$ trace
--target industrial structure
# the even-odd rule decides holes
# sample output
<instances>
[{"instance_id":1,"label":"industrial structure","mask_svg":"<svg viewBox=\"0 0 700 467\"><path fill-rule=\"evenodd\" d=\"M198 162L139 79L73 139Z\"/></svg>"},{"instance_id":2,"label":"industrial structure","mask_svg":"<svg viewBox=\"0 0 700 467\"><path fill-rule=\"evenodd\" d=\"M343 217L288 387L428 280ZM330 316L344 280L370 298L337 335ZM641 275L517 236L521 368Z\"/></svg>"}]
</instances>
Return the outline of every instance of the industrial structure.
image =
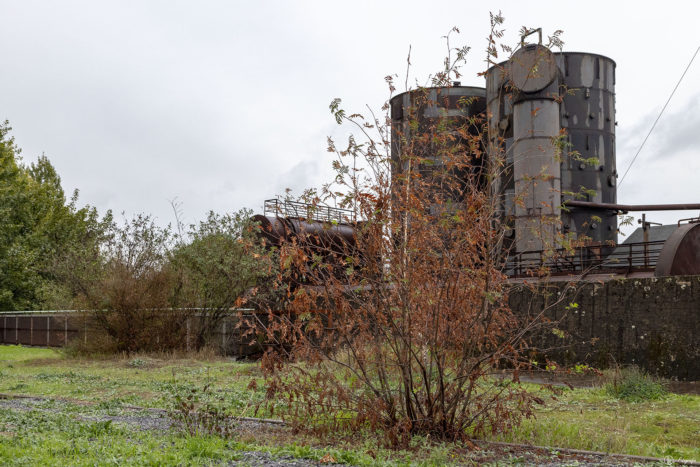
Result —
<instances>
[{"instance_id":1,"label":"industrial structure","mask_svg":"<svg viewBox=\"0 0 700 467\"><path fill-rule=\"evenodd\" d=\"M452 86L420 89L399 94L391 99L393 175L407 169L401 166L401 142L421 131L422 123L438 119L480 116L488 120L488 134L484 142L486 157L469 161L474 176L485 169L490 158L501 158L502 170L496 180L478 182L498 197L503 223L506 227L506 272L513 278L533 276L533 271L547 269L551 275L560 277L589 275L611 277L687 275L700 274L700 218L685 215L675 226L654 226L643 218L639 232L623 243L618 244L618 215L634 211L673 210L700 210L700 204L656 205L618 205L615 142L615 62L607 57L590 53L552 51L541 43L540 29L537 44L526 44L524 35L521 45L509 60L491 67L486 74L486 88L462 86L456 81ZM352 213L331 209L306 209L300 204L267 200L264 214L256 217L267 239L274 244L301 232L320 232L324 242L353 242L354 228ZM440 158L426 149L423 158ZM420 123L411 127L412 118ZM562 248L564 242L575 247ZM423 104L415 105L420 95Z\"/></svg>"},{"instance_id":2,"label":"industrial structure","mask_svg":"<svg viewBox=\"0 0 700 467\"><path fill-rule=\"evenodd\" d=\"M622 243L618 243L618 215L635 211L700 210L700 204L634 205L618 203L615 143L615 61L601 55L573 52L554 52L541 44L541 34L537 45L524 42L508 61L492 66L486 73L486 87L468 87L456 82L444 87L422 88L397 95L390 100L392 181L407 171L404 143L439 122L456 122L465 118L487 121L488 134L472 134L482 139L478 155L462 148L454 152L466 158L458 172L443 171L439 174L466 180L495 199L500 225L504 226L503 264L513 286L508 305L517 313L528 313L551 296L566 298L548 314L569 337L555 343L564 353L553 355L565 362L583 362L597 366L632 363L660 375L695 380L700 379L700 360L698 306L700 298L700 218L685 214L675 225L656 225L642 216L639 228ZM386 264L384 258L366 257L361 250L363 226L354 211L273 199L265 201L263 213L252 217L260 225L260 235L270 245L278 247L304 238L303 247L311 250L308 259L332 266L327 273L345 279L345 254L359 260L354 266ZM57 346L92 335L87 314L59 312L21 313L0 313L0 343ZM233 316L215 334L223 352L243 356L260 349L244 344ZM424 166L414 169L434 177L442 156L430 143L417 147ZM543 295L524 281L539 280L544 270L550 279L564 281L544 284L549 291ZM458 191L439 193L462 204ZM289 280L293 286L305 286L303 275ZM499 167L496 177L490 170L493 164ZM455 136L454 145L464 143ZM569 303L578 304L572 313Z\"/></svg>"}]
</instances>

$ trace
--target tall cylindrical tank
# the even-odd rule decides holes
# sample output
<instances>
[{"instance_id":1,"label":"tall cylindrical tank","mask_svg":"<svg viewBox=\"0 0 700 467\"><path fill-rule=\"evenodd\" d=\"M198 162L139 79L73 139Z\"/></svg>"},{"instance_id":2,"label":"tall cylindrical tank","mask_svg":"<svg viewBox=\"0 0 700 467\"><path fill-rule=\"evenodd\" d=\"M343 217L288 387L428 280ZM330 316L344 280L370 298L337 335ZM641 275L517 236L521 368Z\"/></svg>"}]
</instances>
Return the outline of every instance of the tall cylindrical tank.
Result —
<instances>
[{"instance_id":1,"label":"tall cylindrical tank","mask_svg":"<svg viewBox=\"0 0 700 467\"><path fill-rule=\"evenodd\" d=\"M564 131L558 141L561 184L561 202L571 199L616 203L615 122L615 62L606 57L594 54L573 52L553 53L558 71L559 87L551 93L559 103L559 125ZM502 157L504 166L503 173L494 188L501 197L504 216L509 225L514 226L516 214L516 187L513 160L514 136L514 108L520 94L512 82L512 60L493 67L487 71L487 110L489 121L489 157ZM599 211L582 208L562 209L561 216L561 232L601 244L617 242L617 218L614 212ZM516 236L514 229L509 234Z\"/></svg>"},{"instance_id":2,"label":"tall cylindrical tank","mask_svg":"<svg viewBox=\"0 0 700 467\"><path fill-rule=\"evenodd\" d=\"M392 177L410 170L407 158L401 157L408 153L423 158L427 163L417 169L424 173L433 171L442 166L443 151L448 149L438 147L427 138L421 138L437 131L438 126L445 125L442 129L464 125L470 117L474 117L485 114L485 88L461 86L456 82L454 86L446 87L421 88L394 96L390 101L392 130L391 135ZM461 179L473 177L479 178L485 162L483 157L473 155L464 150L463 154L471 159L463 162L467 170L454 175ZM462 143L461 138L455 134L455 139L449 145L453 150ZM481 130L476 124L468 129L471 134L476 134Z\"/></svg>"},{"instance_id":3,"label":"tall cylindrical tank","mask_svg":"<svg viewBox=\"0 0 700 467\"><path fill-rule=\"evenodd\" d=\"M561 72L564 88L561 110L561 126L566 129L569 147L562 160L562 188L565 199L575 199L594 202L617 203L617 179L615 145L615 62L609 58L595 54L566 52L557 54L557 62ZM576 208L562 215L563 230L590 237L594 241L602 243L617 243L617 217L615 212Z\"/></svg>"},{"instance_id":4,"label":"tall cylindrical tank","mask_svg":"<svg viewBox=\"0 0 700 467\"><path fill-rule=\"evenodd\" d=\"M560 227L561 185L561 168L554 142L560 132L560 107L558 99L559 75L553 53L542 45L531 45L522 48L515 53L510 62L510 77L513 88L513 140L512 153L515 194L515 210L514 219L516 252L536 251L557 247Z\"/></svg>"}]
</instances>

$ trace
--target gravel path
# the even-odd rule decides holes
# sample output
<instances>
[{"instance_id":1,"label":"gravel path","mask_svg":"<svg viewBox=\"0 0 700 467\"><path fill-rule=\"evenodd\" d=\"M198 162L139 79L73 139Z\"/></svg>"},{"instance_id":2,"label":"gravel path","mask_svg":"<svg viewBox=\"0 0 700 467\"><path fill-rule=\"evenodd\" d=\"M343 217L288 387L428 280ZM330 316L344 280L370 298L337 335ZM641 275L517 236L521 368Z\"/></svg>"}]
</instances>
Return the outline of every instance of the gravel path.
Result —
<instances>
[{"instance_id":1,"label":"gravel path","mask_svg":"<svg viewBox=\"0 0 700 467\"><path fill-rule=\"evenodd\" d=\"M297 459L289 456L273 457L268 453L264 452L243 452L241 460L228 464L231 466L263 466L267 467L288 466L304 467L309 466L317 466L321 465L328 466L332 465L335 466L346 465L344 464L325 464L303 459Z\"/></svg>"},{"instance_id":2,"label":"gravel path","mask_svg":"<svg viewBox=\"0 0 700 467\"><path fill-rule=\"evenodd\" d=\"M169 417L165 410L158 409L126 408L119 411L127 413L117 415L101 414L75 414L77 419L93 422L101 422L110 421L127 425L131 428L143 430L166 431L177 425L177 421ZM317 466L321 465L328 466L338 466L346 464L321 463L314 461L286 456L274 456L267 452L251 451L239 452L241 459L227 465L235 466L276 467L281 466L298 467ZM54 413L63 413L62 406L67 406L67 402L53 401L49 404L47 399L26 397L28 398L14 398L0 399L0 410L28 411L39 410ZM263 423L252 420L241 420L236 422L236 429L247 432L270 428L271 423Z\"/></svg>"},{"instance_id":3,"label":"gravel path","mask_svg":"<svg viewBox=\"0 0 700 467\"><path fill-rule=\"evenodd\" d=\"M470 452L467 456L479 465L487 464L494 465L515 465L562 466L562 465L589 466L660 465L672 465L661 460L631 456L615 455L565 449L559 449L503 443L478 442L481 451ZM178 422L169 417L165 410L157 409L147 409L135 407L121 408L118 415L95 413L74 413L79 420L99 422L108 421L127 425L131 428L145 430L166 431L176 426ZM274 466L294 466L345 465L324 463L287 456L274 456L267 452L249 451L240 453L241 459L227 465ZM24 398L0 398L0 410L26 411L31 410L39 410L55 413L64 413L63 408L72 402L31 397ZM273 423L248 419L236 421L236 431L251 433L274 430L286 430L286 427ZM699 463L680 462L676 465L700 465ZM86 407L93 410L94 406L86 405Z\"/></svg>"}]
</instances>

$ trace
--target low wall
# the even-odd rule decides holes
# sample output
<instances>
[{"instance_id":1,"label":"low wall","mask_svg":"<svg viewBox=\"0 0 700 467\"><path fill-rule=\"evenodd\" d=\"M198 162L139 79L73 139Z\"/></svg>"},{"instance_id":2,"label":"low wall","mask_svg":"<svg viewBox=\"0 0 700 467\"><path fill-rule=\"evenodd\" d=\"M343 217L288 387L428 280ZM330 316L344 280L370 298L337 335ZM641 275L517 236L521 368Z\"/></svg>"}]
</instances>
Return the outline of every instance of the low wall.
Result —
<instances>
[{"instance_id":1,"label":"low wall","mask_svg":"<svg viewBox=\"0 0 700 467\"><path fill-rule=\"evenodd\" d=\"M31 346L54 347L62 347L78 339L86 343L93 339L98 339L105 334L97 325L93 314L88 312L66 311L46 312L38 311L0 312L0 344L9 344ZM237 326L239 318L238 312L231 312L228 316L224 317L219 325L211 334L208 339L209 345L218 349L222 354L241 357L261 352L262 347L248 343L249 337L244 344ZM197 326L198 317L194 315L187 320L185 336L182 348L188 350L190 341L194 341L194 333Z\"/></svg>"},{"instance_id":2,"label":"low wall","mask_svg":"<svg viewBox=\"0 0 700 467\"><path fill-rule=\"evenodd\" d=\"M564 364L585 363L601 369L615 364L627 365L635 364L654 374L686 380L700 380L700 276L677 276L675 277L610 280L603 282L552 283L540 284L533 288L522 284L509 297L511 308L521 315L533 314L548 307L547 317L553 321L555 329L549 329L533 337L532 342L535 347L548 349L547 357Z\"/></svg>"},{"instance_id":3,"label":"low wall","mask_svg":"<svg viewBox=\"0 0 700 467\"><path fill-rule=\"evenodd\" d=\"M547 357L563 364L585 363L600 369L616 364L626 365L635 364L655 374L686 380L700 380L700 276L677 276L668 278L623 279L600 282L552 282L544 284L516 286L509 298L512 309L521 315L535 315L545 308L547 317L554 322L553 326L533 336L531 340L534 348L547 349ZM90 313L32 313L0 314L0 338L2 343L42 346L62 346L74 339L88 340L99 331L92 326ZM243 356L260 351L262 347L242 344L239 331L236 326L239 314L233 313L224 319L209 341L227 355ZM192 326L196 325L196 317L192 317Z\"/></svg>"}]
</instances>

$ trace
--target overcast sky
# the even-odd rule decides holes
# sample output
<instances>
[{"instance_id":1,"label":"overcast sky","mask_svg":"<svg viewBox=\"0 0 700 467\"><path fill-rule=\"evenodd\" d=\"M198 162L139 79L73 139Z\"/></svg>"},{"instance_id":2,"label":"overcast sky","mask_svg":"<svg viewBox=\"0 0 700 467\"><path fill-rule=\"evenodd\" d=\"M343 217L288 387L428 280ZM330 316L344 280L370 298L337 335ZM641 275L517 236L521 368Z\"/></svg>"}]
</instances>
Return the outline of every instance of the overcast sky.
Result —
<instances>
[{"instance_id":1,"label":"overcast sky","mask_svg":"<svg viewBox=\"0 0 700 467\"><path fill-rule=\"evenodd\" d=\"M202 219L208 210L224 212L246 207L260 212L263 200L283 193L286 187L299 191L328 179L330 158L325 149L327 136L343 136L327 109L332 98L342 97L346 109L363 111L365 103L378 110L387 97L384 75L405 73L407 49L412 46L412 83L439 68L446 49L442 37L455 25L462 31L452 43L472 47L462 84L483 86L484 50L489 27L489 10L501 10L506 18L506 43L515 44L520 26L542 27L546 34L562 28L566 51L584 51L605 55L616 61L617 167L622 174L699 44L700 3L632 1L538 2L288 1L62 1L0 0L0 120L9 119L26 163L45 153L57 168L67 193L78 187L81 202L118 212L154 214L162 224L174 221L169 199L179 199L187 223ZM700 62L697 58L619 191L619 203L700 202ZM698 212L650 213L649 218L667 223Z\"/></svg>"}]
</instances>

